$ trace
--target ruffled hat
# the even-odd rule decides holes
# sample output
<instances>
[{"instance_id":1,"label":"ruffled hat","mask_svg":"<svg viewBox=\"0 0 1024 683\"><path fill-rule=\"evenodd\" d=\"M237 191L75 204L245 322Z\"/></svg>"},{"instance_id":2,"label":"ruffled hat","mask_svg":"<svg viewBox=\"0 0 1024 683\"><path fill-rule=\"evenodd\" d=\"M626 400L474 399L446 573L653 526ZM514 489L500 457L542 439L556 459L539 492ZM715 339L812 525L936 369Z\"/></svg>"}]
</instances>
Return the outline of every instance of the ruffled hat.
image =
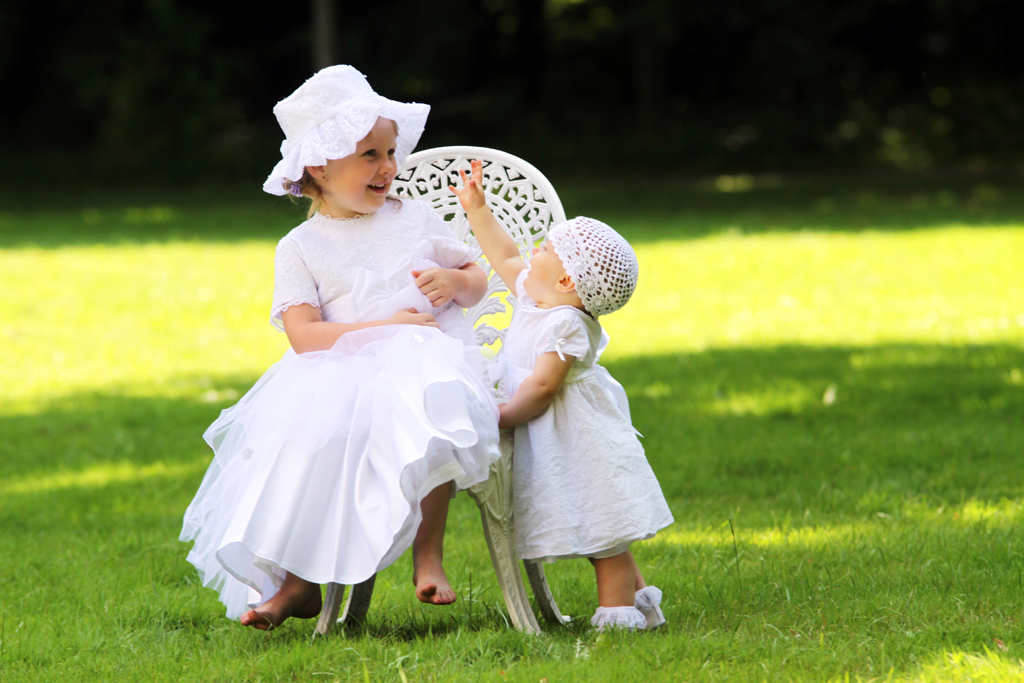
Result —
<instances>
[{"instance_id":1,"label":"ruffled hat","mask_svg":"<svg viewBox=\"0 0 1024 683\"><path fill-rule=\"evenodd\" d=\"M638 262L634 251L627 241L609 226L599 221L584 217L577 217L558 224L549 231L548 239L567 272L572 278L585 309L595 317L613 312L626 304L634 292L638 278Z\"/></svg>"},{"instance_id":2,"label":"ruffled hat","mask_svg":"<svg viewBox=\"0 0 1024 683\"><path fill-rule=\"evenodd\" d=\"M281 146L282 160L277 164L264 184L263 189L270 194L283 195L289 190L284 184L301 180L304 167L325 165L329 159L339 159L354 153L358 142L368 135L379 117L395 121L398 128L395 156L399 169L416 145L423 131L430 107L424 104L396 102L378 95L369 85L364 75L350 65L338 65L322 69L310 78L292 94L278 103L273 110L286 138Z\"/></svg>"}]
</instances>

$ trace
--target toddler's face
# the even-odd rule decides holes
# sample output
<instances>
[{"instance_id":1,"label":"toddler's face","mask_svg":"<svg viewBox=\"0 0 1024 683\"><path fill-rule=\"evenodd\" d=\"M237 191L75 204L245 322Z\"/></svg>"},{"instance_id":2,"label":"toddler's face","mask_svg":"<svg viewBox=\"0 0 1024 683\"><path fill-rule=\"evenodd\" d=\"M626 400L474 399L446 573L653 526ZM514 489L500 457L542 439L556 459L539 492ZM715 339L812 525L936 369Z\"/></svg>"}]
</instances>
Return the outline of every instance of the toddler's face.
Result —
<instances>
[{"instance_id":1,"label":"toddler's face","mask_svg":"<svg viewBox=\"0 0 1024 683\"><path fill-rule=\"evenodd\" d=\"M530 270L524 284L528 294L536 301L545 302L549 295L555 291L555 285L563 278L568 276L560 259L549 242L546 240L541 246L534 249L530 265Z\"/></svg>"},{"instance_id":2,"label":"toddler's face","mask_svg":"<svg viewBox=\"0 0 1024 683\"><path fill-rule=\"evenodd\" d=\"M318 180L328 204L325 209L341 210L346 215L373 213L383 206L398 168L394 157L397 135L395 124L391 120L379 118L370 133L358 143L355 153L341 159L329 160L325 167L327 181Z\"/></svg>"}]
</instances>

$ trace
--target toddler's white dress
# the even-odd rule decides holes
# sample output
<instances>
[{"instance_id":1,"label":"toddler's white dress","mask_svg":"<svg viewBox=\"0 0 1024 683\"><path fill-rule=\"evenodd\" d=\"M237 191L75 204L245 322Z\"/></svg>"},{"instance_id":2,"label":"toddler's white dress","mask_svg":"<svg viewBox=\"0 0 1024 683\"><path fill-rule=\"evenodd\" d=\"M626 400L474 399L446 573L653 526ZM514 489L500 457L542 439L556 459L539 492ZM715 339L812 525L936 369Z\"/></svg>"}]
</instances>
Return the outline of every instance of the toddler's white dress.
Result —
<instances>
[{"instance_id":1,"label":"toddler's white dress","mask_svg":"<svg viewBox=\"0 0 1024 683\"><path fill-rule=\"evenodd\" d=\"M651 537L674 520L629 418L628 404L624 390L598 362L609 338L597 321L573 306L539 309L523 287L529 270L523 270L515 282L517 303L496 368L510 397L532 373L537 357L549 351L575 357L562 389L544 413L515 428L513 464L514 524L518 554L523 559L552 561L569 558L614 556L628 549L630 543Z\"/></svg>"},{"instance_id":2,"label":"toddler's white dress","mask_svg":"<svg viewBox=\"0 0 1024 683\"><path fill-rule=\"evenodd\" d=\"M496 404L483 381L484 363L461 308L454 304L435 309L415 285L411 272L435 266L454 268L470 262L470 250L452 234L443 220L423 202L390 200L378 212L356 220L336 221L318 214L286 235L276 248L273 322L281 328L280 313L295 304L318 306L325 321L349 323L385 319L408 307L434 314L441 329L396 324L345 333L330 351L296 354L290 348L234 407L224 410L203 436L216 453L200 488L185 514L181 541L196 541L187 559L196 566L205 585L217 589L231 619L271 598L289 571L311 582L357 584L392 562L410 546L421 519L420 501L436 486L453 479L463 489L487 478L489 465L499 457Z\"/></svg>"}]
</instances>

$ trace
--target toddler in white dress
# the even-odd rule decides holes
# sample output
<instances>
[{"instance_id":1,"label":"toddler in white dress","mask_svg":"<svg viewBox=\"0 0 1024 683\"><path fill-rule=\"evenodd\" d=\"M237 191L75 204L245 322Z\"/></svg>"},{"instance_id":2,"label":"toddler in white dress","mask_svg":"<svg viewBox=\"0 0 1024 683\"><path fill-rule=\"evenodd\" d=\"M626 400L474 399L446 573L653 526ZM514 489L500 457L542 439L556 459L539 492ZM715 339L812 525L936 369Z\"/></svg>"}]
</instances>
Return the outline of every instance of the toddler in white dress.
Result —
<instances>
[{"instance_id":1,"label":"toddler in white dress","mask_svg":"<svg viewBox=\"0 0 1024 683\"><path fill-rule=\"evenodd\" d=\"M544 245L536 249L528 266L485 203L481 162L473 162L471 176L462 171L463 189L451 188L459 197L472 229L491 265L518 299L514 315L506 334L498 369L511 400L500 406L500 428L515 428L513 464L514 524L519 555L522 559L551 561L587 557L596 569L599 606L591 622L599 629L613 627L634 629L655 628L664 623L660 589L647 585L629 549L631 542L649 538L674 520L631 424L625 391L597 361L609 340L596 318L622 307L633 293L638 269L635 255L627 242L606 224L582 217L553 226Z\"/></svg>"},{"instance_id":2,"label":"toddler in white dress","mask_svg":"<svg viewBox=\"0 0 1024 683\"><path fill-rule=\"evenodd\" d=\"M464 488L487 479L489 465L499 457L496 405L483 380L483 361L461 307L476 304L486 293L486 278L465 246L427 204L388 197L392 180L421 135L429 106L388 100L375 93L360 73L348 65L324 68L273 109L286 135L281 160L263 187L268 193L303 195L312 200L308 219L280 240L276 254L272 321L287 333L291 348L236 405L224 411L204 435L216 455L185 517L181 539L195 542L189 556L206 585L218 591L229 616L260 630L276 627L289 617L312 618L321 610L320 583L356 584L366 580L412 546L416 595L423 602L448 605L456 599L440 562L451 480Z\"/></svg>"}]
</instances>

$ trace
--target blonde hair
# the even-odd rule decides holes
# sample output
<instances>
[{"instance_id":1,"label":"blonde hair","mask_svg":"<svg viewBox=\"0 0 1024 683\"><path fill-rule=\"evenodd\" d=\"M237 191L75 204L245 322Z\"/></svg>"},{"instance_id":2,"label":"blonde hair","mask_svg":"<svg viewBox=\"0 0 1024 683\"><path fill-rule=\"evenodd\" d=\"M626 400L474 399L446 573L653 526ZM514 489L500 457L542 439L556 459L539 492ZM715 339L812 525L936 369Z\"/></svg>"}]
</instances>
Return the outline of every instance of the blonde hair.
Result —
<instances>
[{"instance_id":1,"label":"blonde hair","mask_svg":"<svg viewBox=\"0 0 1024 683\"><path fill-rule=\"evenodd\" d=\"M282 183L283 188L288 192L293 201L299 201L296 196L292 191L293 186L297 183L301 196L309 198L310 204L307 213L307 219L312 217L320 208L322 203L322 190L319 185L307 169L304 168L302 178L296 183L287 180Z\"/></svg>"}]
</instances>

